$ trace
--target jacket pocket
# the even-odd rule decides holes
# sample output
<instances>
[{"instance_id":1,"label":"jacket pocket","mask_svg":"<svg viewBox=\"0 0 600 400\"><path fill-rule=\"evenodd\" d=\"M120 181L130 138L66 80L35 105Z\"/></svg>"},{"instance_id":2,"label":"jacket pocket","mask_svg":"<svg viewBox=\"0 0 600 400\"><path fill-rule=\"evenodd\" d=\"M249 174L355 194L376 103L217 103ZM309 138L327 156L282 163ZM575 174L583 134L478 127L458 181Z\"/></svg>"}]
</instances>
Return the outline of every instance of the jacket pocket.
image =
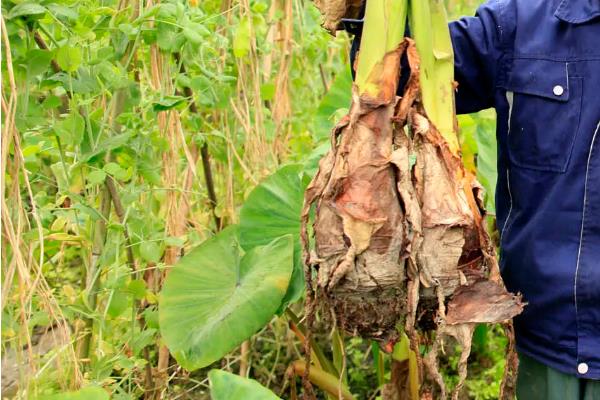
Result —
<instances>
[{"instance_id":1,"label":"jacket pocket","mask_svg":"<svg viewBox=\"0 0 600 400\"><path fill-rule=\"evenodd\" d=\"M569 76L568 63L548 60L518 58L513 60L513 65L506 84L507 95L510 109L509 113L508 152L511 165L536 170L562 173L567 170L579 126L582 96L582 78Z\"/></svg>"}]
</instances>

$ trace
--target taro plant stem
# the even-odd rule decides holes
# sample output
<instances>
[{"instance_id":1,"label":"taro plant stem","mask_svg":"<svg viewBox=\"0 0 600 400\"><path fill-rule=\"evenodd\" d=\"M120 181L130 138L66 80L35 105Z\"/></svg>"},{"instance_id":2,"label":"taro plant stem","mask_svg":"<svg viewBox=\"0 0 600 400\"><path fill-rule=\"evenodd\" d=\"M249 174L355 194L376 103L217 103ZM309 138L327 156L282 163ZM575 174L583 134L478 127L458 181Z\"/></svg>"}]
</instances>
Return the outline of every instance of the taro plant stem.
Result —
<instances>
[{"instance_id":1,"label":"taro plant stem","mask_svg":"<svg viewBox=\"0 0 600 400\"><path fill-rule=\"evenodd\" d=\"M396 49L403 41L405 32L408 0L378 0L376 1L367 1L366 5L365 18L357 67L355 83L361 95L365 94L371 97L378 97L383 90L380 78L385 56Z\"/></svg>"},{"instance_id":2,"label":"taro plant stem","mask_svg":"<svg viewBox=\"0 0 600 400\"><path fill-rule=\"evenodd\" d=\"M454 59L447 18L443 0L411 0L409 10L409 23L411 30L420 59L420 81L422 100L428 117L447 142L453 154L457 155L460 149L457 134L457 127L455 115L454 90Z\"/></svg>"}]
</instances>

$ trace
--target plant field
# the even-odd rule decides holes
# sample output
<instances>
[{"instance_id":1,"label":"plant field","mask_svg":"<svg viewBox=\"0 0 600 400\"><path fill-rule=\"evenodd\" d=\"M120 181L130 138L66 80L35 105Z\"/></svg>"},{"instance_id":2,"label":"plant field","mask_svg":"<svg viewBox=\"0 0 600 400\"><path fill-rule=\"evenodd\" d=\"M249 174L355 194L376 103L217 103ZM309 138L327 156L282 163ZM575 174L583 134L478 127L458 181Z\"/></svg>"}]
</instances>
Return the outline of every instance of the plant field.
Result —
<instances>
[{"instance_id":1,"label":"plant field","mask_svg":"<svg viewBox=\"0 0 600 400\"><path fill-rule=\"evenodd\" d=\"M309 0L8 0L2 2L2 256L2 399L297 399L303 391L305 325L303 264L300 240L300 219L305 189L330 147L330 128L349 110L352 84L349 56L351 37L343 31L334 37L321 27L321 14ZM317 317L313 336L311 377L318 398L378 399L390 378L392 359L376 343L327 329ZM493 111L459 117L463 161L485 187L490 231L493 227L496 154ZM495 399L502 376L506 341L498 327L477 327L469 376L462 394L464 399ZM459 355L450 343L442 371L449 386L455 385ZM451 17L474 13L478 0L446 0ZM394 358L412 362L407 346L397 348Z\"/></svg>"}]
</instances>

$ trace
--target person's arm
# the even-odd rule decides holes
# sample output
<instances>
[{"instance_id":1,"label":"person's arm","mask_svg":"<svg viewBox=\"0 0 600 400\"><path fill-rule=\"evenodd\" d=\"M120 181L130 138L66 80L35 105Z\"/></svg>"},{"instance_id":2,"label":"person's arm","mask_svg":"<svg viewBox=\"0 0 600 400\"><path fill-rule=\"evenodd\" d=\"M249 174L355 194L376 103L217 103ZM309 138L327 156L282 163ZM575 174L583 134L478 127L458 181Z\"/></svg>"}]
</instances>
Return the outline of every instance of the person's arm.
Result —
<instances>
[{"instance_id":1,"label":"person's arm","mask_svg":"<svg viewBox=\"0 0 600 400\"><path fill-rule=\"evenodd\" d=\"M456 109L459 114L476 112L487 108L494 107L494 95L498 80L503 78L498 75L500 63L504 62L503 55L511 52L511 44L513 40L515 19L513 0L493 0L485 3L478 9L475 17L466 17L450 23L450 32L455 54L455 79L458 84L456 95Z\"/></svg>"}]
</instances>

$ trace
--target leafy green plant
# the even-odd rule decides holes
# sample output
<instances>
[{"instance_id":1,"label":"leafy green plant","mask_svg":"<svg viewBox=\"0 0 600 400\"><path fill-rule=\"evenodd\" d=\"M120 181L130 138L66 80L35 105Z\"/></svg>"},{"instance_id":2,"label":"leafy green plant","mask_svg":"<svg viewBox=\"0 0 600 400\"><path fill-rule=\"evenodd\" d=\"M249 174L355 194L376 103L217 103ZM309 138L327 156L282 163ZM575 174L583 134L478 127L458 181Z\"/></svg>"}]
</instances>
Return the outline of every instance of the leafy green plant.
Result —
<instances>
[{"instance_id":1,"label":"leafy green plant","mask_svg":"<svg viewBox=\"0 0 600 400\"><path fill-rule=\"evenodd\" d=\"M86 387L74 392L70 392L52 395L45 398L51 400L109 400L109 396L107 392L101 388L97 386L89 386L91 387Z\"/></svg>"},{"instance_id":2,"label":"leafy green plant","mask_svg":"<svg viewBox=\"0 0 600 400\"><path fill-rule=\"evenodd\" d=\"M211 387L211 394L212 400L278 400L280 398L254 380L245 378L220 370L212 370L208 373Z\"/></svg>"},{"instance_id":3,"label":"leafy green plant","mask_svg":"<svg viewBox=\"0 0 600 400\"><path fill-rule=\"evenodd\" d=\"M182 258L170 273L161 293L159 311L161 332L170 350L180 364L189 370L204 367L224 356L265 325L278 309L286 292L293 268L293 243L290 235L280 237L263 246L257 246L242 254L239 245L237 227L231 226L207 241Z\"/></svg>"},{"instance_id":4,"label":"leafy green plant","mask_svg":"<svg viewBox=\"0 0 600 400\"><path fill-rule=\"evenodd\" d=\"M293 241L293 254L294 266L291 281L282 304L281 311L301 297L304 291L303 262L301 256L300 233L300 214L302 206L304 190L309 182L298 164L283 167L260 183L249 195L240 211L240 245L245 250L249 250L257 246L266 244L284 235L292 235Z\"/></svg>"}]
</instances>

